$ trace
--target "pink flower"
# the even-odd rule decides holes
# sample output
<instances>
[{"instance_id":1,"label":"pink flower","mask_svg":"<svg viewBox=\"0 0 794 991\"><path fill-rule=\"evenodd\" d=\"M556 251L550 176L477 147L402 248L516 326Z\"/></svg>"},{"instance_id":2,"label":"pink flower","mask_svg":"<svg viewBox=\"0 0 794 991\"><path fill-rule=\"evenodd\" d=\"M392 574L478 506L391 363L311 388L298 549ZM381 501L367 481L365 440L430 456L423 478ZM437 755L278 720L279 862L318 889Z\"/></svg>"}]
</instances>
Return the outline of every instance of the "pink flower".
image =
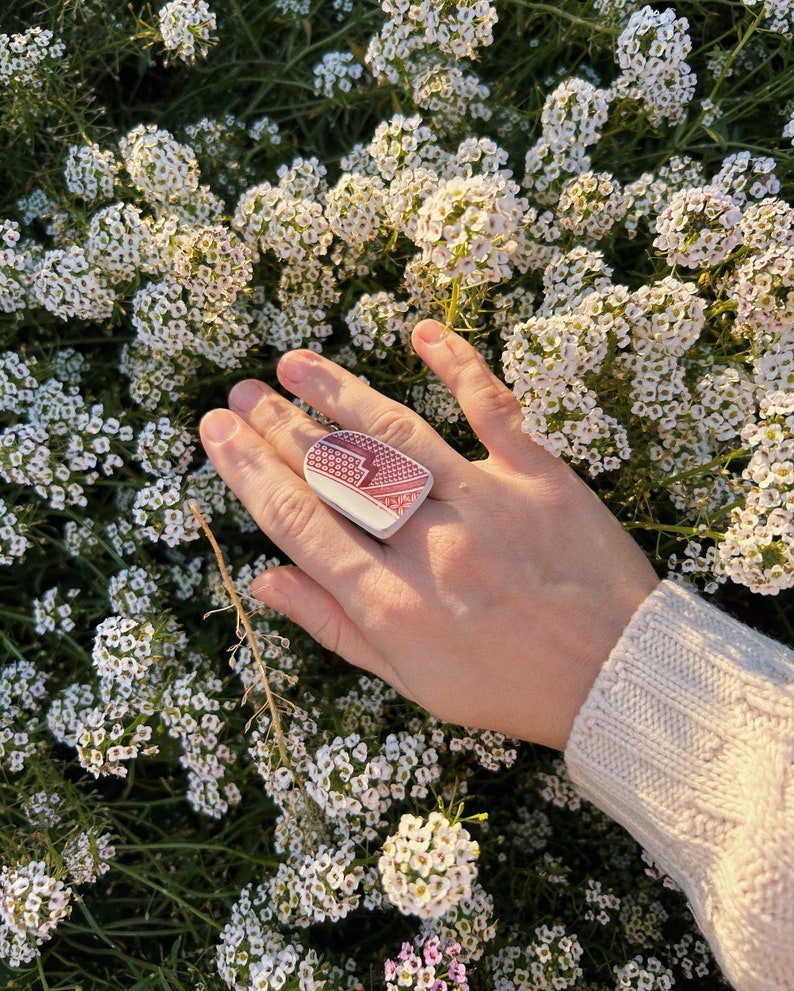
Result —
<instances>
[{"instance_id":1,"label":"pink flower","mask_svg":"<svg viewBox=\"0 0 794 991\"><path fill-rule=\"evenodd\" d=\"M442 961L442 955L439 946L439 939L437 936L429 940L423 949L423 955L425 962L428 966L435 966Z\"/></svg>"}]
</instances>

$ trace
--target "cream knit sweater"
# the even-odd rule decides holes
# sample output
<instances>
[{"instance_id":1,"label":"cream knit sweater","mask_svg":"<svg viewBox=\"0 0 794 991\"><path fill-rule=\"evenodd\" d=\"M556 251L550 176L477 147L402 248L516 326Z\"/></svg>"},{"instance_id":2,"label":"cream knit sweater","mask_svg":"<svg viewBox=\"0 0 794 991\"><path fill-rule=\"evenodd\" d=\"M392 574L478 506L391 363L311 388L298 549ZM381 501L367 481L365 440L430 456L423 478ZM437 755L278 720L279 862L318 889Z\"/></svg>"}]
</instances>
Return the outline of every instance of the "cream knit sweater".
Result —
<instances>
[{"instance_id":1,"label":"cream knit sweater","mask_svg":"<svg viewBox=\"0 0 794 991\"><path fill-rule=\"evenodd\" d=\"M638 610L604 666L576 720L565 755L570 774L581 793L623 825L642 844L658 865L680 885L729 982L739 991L794 990L794 653L740 624L683 587L662 581Z\"/></svg>"}]
</instances>

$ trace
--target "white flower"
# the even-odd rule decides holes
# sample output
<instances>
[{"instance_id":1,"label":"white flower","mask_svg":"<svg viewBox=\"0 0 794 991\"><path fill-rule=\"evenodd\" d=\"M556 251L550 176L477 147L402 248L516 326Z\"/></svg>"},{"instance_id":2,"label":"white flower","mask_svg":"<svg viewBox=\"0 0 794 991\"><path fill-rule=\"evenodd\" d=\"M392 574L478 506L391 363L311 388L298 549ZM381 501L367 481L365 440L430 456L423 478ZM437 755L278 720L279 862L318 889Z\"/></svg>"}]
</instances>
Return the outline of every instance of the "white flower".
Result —
<instances>
[{"instance_id":1,"label":"white flower","mask_svg":"<svg viewBox=\"0 0 794 991\"><path fill-rule=\"evenodd\" d=\"M744 506L736 508L731 512L731 523L717 549L719 572L761 594L774 594L794 585L794 394L779 392L766 395L760 405L758 423L750 422L741 430L742 441L752 452L749 463L741 475L747 484Z\"/></svg>"},{"instance_id":2,"label":"white flower","mask_svg":"<svg viewBox=\"0 0 794 991\"><path fill-rule=\"evenodd\" d=\"M137 446L134 456L146 471L155 476L172 475L184 475L190 464L195 448L189 431L173 423L169 417L161 416L155 421L150 421L144 425L137 437Z\"/></svg>"},{"instance_id":3,"label":"white flower","mask_svg":"<svg viewBox=\"0 0 794 991\"><path fill-rule=\"evenodd\" d=\"M774 172L776 165L775 160L768 156L752 156L750 152L742 151L731 155L725 158L719 171L711 180L710 185L723 189L733 200L737 206L742 206L750 199L757 200L775 195L780 190L780 183Z\"/></svg>"},{"instance_id":4,"label":"white flower","mask_svg":"<svg viewBox=\"0 0 794 991\"><path fill-rule=\"evenodd\" d=\"M485 282L500 282L511 275L510 258L517 246L516 236L528 204L519 194L517 184L501 175L487 176L474 175L468 178L458 177L441 181L436 189L422 203L418 212L414 240L421 249L423 262L437 273L438 280L442 285L458 279L464 287L475 286Z\"/></svg>"},{"instance_id":5,"label":"white flower","mask_svg":"<svg viewBox=\"0 0 794 991\"><path fill-rule=\"evenodd\" d=\"M599 239L609 233L615 225L621 221L628 209L629 201L620 184L609 172L595 173L587 171L567 180L562 187L556 213L557 219L561 226L577 235Z\"/></svg>"},{"instance_id":6,"label":"white flower","mask_svg":"<svg viewBox=\"0 0 794 991\"><path fill-rule=\"evenodd\" d=\"M73 244L69 249L54 249L46 253L37 265L32 275L30 291L32 301L65 321L71 318L104 322L112 317L116 297L108 285L104 274L98 266L90 262L83 248Z\"/></svg>"},{"instance_id":7,"label":"white flower","mask_svg":"<svg viewBox=\"0 0 794 991\"><path fill-rule=\"evenodd\" d=\"M65 183L70 192L86 200L109 199L114 195L116 177L121 168L112 151L101 149L95 142L83 145L74 145L69 148L64 173Z\"/></svg>"},{"instance_id":8,"label":"white flower","mask_svg":"<svg viewBox=\"0 0 794 991\"><path fill-rule=\"evenodd\" d=\"M707 185L699 188L685 189L673 195L667 206L656 219L657 235L653 242L654 246L665 253L669 265L682 265L689 268L708 268L724 260L741 241L741 209L735 205L732 197L716 186Z\"/></svg>"},{"instance_id":9,"label":"white flower","mask_svg":"<svg viewBox=\"0 0 794 991\"><path fill-rule=\"evenodd\" d=\"M443 153L437 142L437 136L422 120L418 115L407 117L397 114L376 126L372 140L367 147L367 151L374 161L383 179L389 182L404 170L415 169L422 166L432 167L444 157Z\"/></svg>"},{"instance_id":10,"label":"white flower","mask_svg":"<svg viewBox=\"0 0 794 991\"><path fill-rule=\"evenodd\" d=\"M43 85L42 74L44 69L52 67L65 55L66 49L63 43L55 40L52 31L36 26L14 35L0 34L0 86L7 87L21 91L41 89Z\"/></svg>"},{"instance_id":11,"label":"white flower","mask_svg":"<svg viewBox=\"0 0 794 991\"><path fill-rule=\"evenodd\" d=\"M332 51L325 54L321 62L314 67L314 90L316 94L331 99L350 93L354 83L361 79L363 72L361 64L357 62L354 55L350 52L344 52Z\"/></svg>"},{"instance_id":12,"label":"white flower","mask_svg":"<svg viewBox=\"0 0 794 991\"><path fill-rule=\"evenodd\" d=\"M790 39L794 33L794 6L790 0L763 0L763 7L764 19L763 26L768 30L774 31ZM753 8L762 0L742 0L745 6Z\"/></svg>"},{"instance_id":13,"label":"white flower","mask_svg":"<svg viewBox=\"0 0 794 991\"><path fill-rule=\"evenodd\" d=\"M171 266L173 278L186 289L188 306L215 307L228 307L247 286L252 277L252 252L248 245L240 243L237 234L223 225L218 224L210 226L199 226L178 232L173 239Z\"/></svg>"},{"instance_id":14,"label":"white flower","mask_svg":"<svg viewBox=\"0 0 794 991\"><path fill-rule=\"evenodd\" d=\"M93 883L110 869L110 861L115 858L116 852L111 842L111 834L102 834L95 828L80 833L68 841L63 850L64 867L71 884L77 886L89 883Z\"/></svg>"},{"instance_id":15,"label":"white flower","mask_svg":"<svg viewBox=\"0 0 794 991\"><path fill-rule=\"evenodd\" d=\"M359 246L373 240L379 232L383 223L385 194L383 182L379 177L346 172L328 192L325 211L330 228L334 235L350 246Z\"/></svg>"},{"instance_id":16,"label":"white flower","mask_svg":"<svg viewBox=\"0 0 794 991\"><path fill-rule=\"evenodd\" d=\"M457 65L443 65L432 59L420 60L411 79L413 102L431 118L434 126L440 134L454 133L468 121L476 119L489 120L492 112L487 103L490 96L490 88L481 82L475 74L463 72Z\"/></svg>"},{"instance_id":17,"label":"white flower","mask_svg":"<svg viewBox=\"0 0 794 991\"><path fill-rule=\"evenodd\" d=\"M194 62L197 55L204 57L214 42L213 33L216 28L216 17L205 0L171 0L158 11L158 22L164 46L183 62Z\"/></svg>"},{"instance_id":18,"label":"white flower","mask_svg":"<svg viewBox=\"0 0 794 991\"><path fill-rule=\"evenodd\" d=\"M614 87L615 95L635 97L643 104L652 124L657 124L666 118L671 124L680 122L695 90L696 78L685 60L693 47L688 34L688 22L686 18L676 18L674 8L659 12L647 5L633 13L617 41L616 57L623 74Z\"/></svg>"},{"instance_id":19,"label":"white flower","mask_svg":"<svg viewBox=\"0 0 794 991\"><path fill-rule=\"evenodd\" d=\"M608 91L600 89L588 81L574 77L565 80L546 96L541 115L541 124L544 139L554 148L575 147L583 149L596 143L600 137L602 128L607 122L611 97Z\"/></svg>"},{"instance_id":20,"label":"white flower","mask_svg":"<svg viewBox=\"0 0 794 991\"><path fill-rule=\"evenodd\" d=\"M47 865L42 861L32 861L3 867L0 873L0 918L8 927L11 932L25 936L32 935L39 944L51 938L59 922L70 915L72 891L63 882L47 872Z\"/></svg>"},{"instance_id":21,"label":"white flower","mask_svg":"<svg viewBox=\"0 0 794 991\"><path fill-rule=\"evenodd\" d=\"M392 293L380 292L373 294L363 294L345 316L345 320L350 330L353 344L365 351L372 351L375 357L383 360L387 357L388 351L398 343L404 341L405 333L410 324L408 315L409 311L408 304L397 299Z\"/></svg>"},{"instance_id":22,"label":"white flower","mask_svg":"<svg viewBox=\"0 0 794 991\"><path fill-rule=\"evenodd\" d=\"M186 200L193 196L199 188L199 169L193 149L177 141L167 130L159 129L154 125L140 125L130 131L120 140L120 149L125 168L134 186L150 203L156 205Z\"/></svg>"},{"instance_id":23,"label":"white flower","mask_svg":"<svg viewBox=\"0 0 794 991\"><path fill-rule=\"evenodd\" d=\"M460 822L451 822L440 812L432 811L426 819L408 814L402 815L397 832L385 839L378 864L385 895L403 914L415 914L423 918L434 918L442 915L457 904L462 898L470 896L477 872L475 862L479 854L479 847Z\"/></svg>"}]
</instances>

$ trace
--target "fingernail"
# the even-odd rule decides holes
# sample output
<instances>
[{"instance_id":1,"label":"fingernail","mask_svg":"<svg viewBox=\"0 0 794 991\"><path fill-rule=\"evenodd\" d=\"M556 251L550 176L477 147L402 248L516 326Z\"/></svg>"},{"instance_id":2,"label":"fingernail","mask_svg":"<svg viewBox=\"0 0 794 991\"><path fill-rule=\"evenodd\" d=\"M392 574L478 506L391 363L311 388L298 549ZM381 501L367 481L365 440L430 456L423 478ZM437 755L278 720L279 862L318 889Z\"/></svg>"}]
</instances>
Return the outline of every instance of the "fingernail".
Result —
<instances>
[{"instance_id":1,"label":"fingernail","mask_svg":"<svg viewBox=\"0 0 794 991\"><path fill-rule=\"evenodd\" d=\"M210 442L218 444L228 440L235 432L237 428L237 421L233 414L227 410L221 408L213 410L206 414L202 420L201 425L202 436Z\"/></svg>"},{"instance_id":2,"label":"fingernail","mask_svg":"<svg viewBox=\"0 0 794 991\"><path fill-rule=\"evenodd\" d=\"M229 404L231 408L241 413L249 413L254 409L262 397L265 391L265 386L258 380L249 379L236 384L231 391L229 395Z\"/></svg>"},{"instance_id":3,"label":"fingernail","mask_svg":"<svg viewBox=\"0 0 794 991\"><path fill-rule=\"evenodd\" d=\"M439 343L448 335L449 331L441 322L434 320L424 320L417 325L416 332L424 343L432 345Z\"/></svg>"},{"instance_id":4,"label":"fingernail","mask_svg":"<svg viewBox=\"0 0 794 991\"><path fill-rule=\"evenodd\" d=\"M315 355L305 351L295 351L287 354L280 359L277 368L277 373L280 380L286 387L292 389L300 385L307 377L316 363Z\"/></svg>"}]
</instances>

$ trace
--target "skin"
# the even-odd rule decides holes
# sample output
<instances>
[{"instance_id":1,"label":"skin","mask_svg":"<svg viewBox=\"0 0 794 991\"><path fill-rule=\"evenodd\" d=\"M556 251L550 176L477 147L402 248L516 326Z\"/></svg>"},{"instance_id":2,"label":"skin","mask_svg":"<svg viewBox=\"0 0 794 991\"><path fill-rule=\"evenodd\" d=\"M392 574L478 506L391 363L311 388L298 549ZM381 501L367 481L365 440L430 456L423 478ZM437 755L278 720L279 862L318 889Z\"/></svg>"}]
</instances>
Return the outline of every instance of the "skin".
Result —
<instances>
[{"instance_id":1,"label":"skin","mask_svg":"<svg viewBox=\"0 0 794 991\"><path fill-rule=\"evenodd\" d=\"M451 390L489 454L486 460L470 463L448 446L420 416L374 391L349 372L313 352L298 350L283 355L276 371L282 386L344 427L373 435L430 468L435 480L430 497L396 534L383 543L365 534L318 499L303 480L301 466L307 449L328 431L263 382L247 379L230 390L229 409L214 409L201 420L201 439L214 465L257 523L294 564L271 568L255 577L251 592L259 601L294 620L319 642L353 664L375 674L443 720L503 733L564 750L574 720L600 669L635 610L659 582L646 557L605 506L564 462L547 453L522 433L520 408L509 389L492 374L482 357L463 338L428 319L415 327L412 344L420 357Z\"/></svg>"}]
</instances>

